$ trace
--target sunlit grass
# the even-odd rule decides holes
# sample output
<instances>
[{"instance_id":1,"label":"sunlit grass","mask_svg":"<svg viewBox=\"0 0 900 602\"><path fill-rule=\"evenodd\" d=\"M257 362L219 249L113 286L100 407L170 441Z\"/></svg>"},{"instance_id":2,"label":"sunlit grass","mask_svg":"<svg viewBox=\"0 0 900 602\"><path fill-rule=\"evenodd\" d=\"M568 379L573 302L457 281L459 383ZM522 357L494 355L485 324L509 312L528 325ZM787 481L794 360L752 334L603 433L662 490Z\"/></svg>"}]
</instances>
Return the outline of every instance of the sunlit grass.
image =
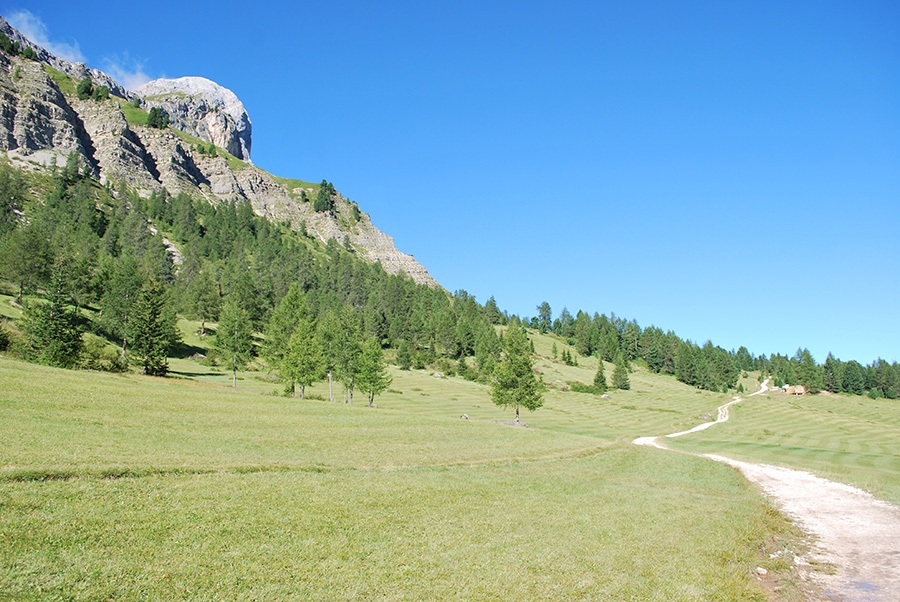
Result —
<instances>
[{"instance_id":1,"label":"sunlit grass","mask_svg":"<svg viewBox=\"0 0 900 602\"><path fill-rule=\"evenodd\" d=\"M764 553L780 537L794 538L785 524L733 469L700 459L617 443L548 419L552 427L515 428L504 424L509 412L492 406L483 385L416 372L396 372L392 392L379 397L379 408L255 394L216 382L65 371L0 359L0 467L0 589L16 599L138 597L147 599L356 598L445 599L745 600L760 596L750 572L757 564L784 571ZM548 400L548 412L561 412L575 400L562 392L558 400ZM633 409L623 421L636 429Z\"/></svg>"},{"instance_id":2,"label":"sunlit grass","mask_svg":"<svg viewBox=\"0 0 900 602\"><path fill-rule=\"evenodd\" d=\"M856 396L823 394L796 397L775 392L747 398L742 403L732 407L730 420L711 429L682 438L667 440L665 444L682 449L705 453L717 453L744 460L759 461L812 471L823 476L860 487L883 499L900 504L900 414L897 401Z\"/></svg>"}]
</instances>

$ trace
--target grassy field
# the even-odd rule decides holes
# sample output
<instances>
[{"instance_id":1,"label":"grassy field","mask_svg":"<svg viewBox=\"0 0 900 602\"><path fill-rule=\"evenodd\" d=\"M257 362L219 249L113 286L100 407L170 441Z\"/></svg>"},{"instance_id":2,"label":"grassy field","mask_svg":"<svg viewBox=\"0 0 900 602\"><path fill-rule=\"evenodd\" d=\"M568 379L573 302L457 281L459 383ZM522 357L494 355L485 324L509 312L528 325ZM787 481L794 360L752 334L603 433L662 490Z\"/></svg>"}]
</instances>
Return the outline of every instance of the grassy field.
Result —
<instances>
[{"instance_id":1,"label":"grassy field","mask_svg":"<svg viewBox=\"0 0 900 602\"><path fill-rule=\"evenodd\" d=\"M769 557L780 549L799 550L799 534L733 469L701 458L631 445L634 436L667 434L710 419L729 395L701 392L635 366L629 391L611 391L608 398L565 390L567 382L591 382L597 365L594 358L579 358L579 367L566 366L550 357L553 337L535 335L536 365L548 386L543 409L522 415L529 428L509 427L512 411L494 406L484 385L422 371L394 371L392 388L377 399L378 408L327 402L327 385L310 387L306 401L284 397L281 386L262 370L239 372L237 391L231 389L231 372L189 359L171 358L172 378L65 371L0 358L0 599L178 599L201 600L294 599L434 599L731 600L800 599L787 559ZM793 465L863 485L890 500L896 496L898 420L888 401L841 397L790 398L774 394L751 398L734 408L730 422L668 443L676 448ZM209 340L196 337L197 323L180 322L186 351L204 352ZM756 566L770 569L766 582L757 580ZM751 389L757 375L749 374L744 386Z\"/></svg>"},{"instance_id":2,"label":"grassy field","mask_svg":"<svg viewBox=\"0 0 900 602\"><path fill-rule=\"evenodd\" d=\"M730 420L713 428L678 439L667 439L666 444L674 448L701 453L720 453L738 459L764 462L812 471L821 476L860 487L880 498L900 505L900 416L897 400L879 399L858 396L823 394L794 397L778 392L746 398L742 403L732 407Z\"/></svg>"}]
</instances>

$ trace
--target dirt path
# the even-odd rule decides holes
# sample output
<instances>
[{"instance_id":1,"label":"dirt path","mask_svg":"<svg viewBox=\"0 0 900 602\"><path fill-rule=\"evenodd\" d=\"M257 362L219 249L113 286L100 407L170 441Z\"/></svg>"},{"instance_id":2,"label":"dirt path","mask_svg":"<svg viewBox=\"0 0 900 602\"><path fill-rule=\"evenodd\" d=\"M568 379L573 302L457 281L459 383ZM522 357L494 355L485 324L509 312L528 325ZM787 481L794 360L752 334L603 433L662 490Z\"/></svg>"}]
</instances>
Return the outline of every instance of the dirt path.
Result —
<instances>
[{"instance_id":1,"label":"dirt path","mask_svg":"<svg viewBox=\"0 0 900 602\"><path fill-rule=\"evenodd\" d=\"M707 454L708 458L736 467L751 481L755 482L799 526L816 539L809 561L834 565L834 574L804 571L808 577L821 585L823 593L819 600L853 602L895 602L900 600L900 508L883 502L856 488L817 477L807 472L770 465L736 461L719 455ZM738 397L719 408L717 421L705 423L686 431L665 435L669 438L683 436L728 420L730 407L743 400ZM659 441L660 437L642 437L635 440L635 444L652 446L662 449L669 449ZM768 391L767 380L759 390L748 397Z\"/></svg>"}]
</instances>

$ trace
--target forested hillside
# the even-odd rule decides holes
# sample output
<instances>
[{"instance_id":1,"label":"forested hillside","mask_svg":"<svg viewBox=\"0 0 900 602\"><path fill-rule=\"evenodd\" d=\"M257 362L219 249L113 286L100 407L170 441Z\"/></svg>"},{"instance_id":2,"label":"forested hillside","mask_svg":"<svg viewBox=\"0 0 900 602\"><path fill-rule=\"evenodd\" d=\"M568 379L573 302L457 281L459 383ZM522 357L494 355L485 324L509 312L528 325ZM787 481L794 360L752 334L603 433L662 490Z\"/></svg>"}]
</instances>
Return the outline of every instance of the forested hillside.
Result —
<instances>
[{"instance_id":1,"label":"forested hillside","mask_svg":"<svg viewBox=\"0 0 900 602\"><path fill-rule=\"evenodd\" d=\"M348 401L356 388L370 393L385 386L383 350L401 368L426 368L489 383L501 356L501 325L510 321L559 336L562 362L576 363L579 356L597 356L616 365L611 386L626 389L631 362L644 362L650 371L671 375L692 386L721 392L736 388L741 372L754 371L773 376L775 384L800 384L812 393L824 390L896 398L900 383L900 366L879 360L867 366L830 357L819 365L805 348L788 355L755 356L743 346L736 351L681 339L677 334L616 316L563 309L554 320L549 303L538 305L536 317L507 316L491 297L483 305L461 289L452 295L436 285L423 266L394 248L391 238L377 230L356 204L343 197L327 180L318 185L275 177L206 142L169 126L161 98L111 97L125 92L107 76L54 58L0 21L15 41L0 33L0 102L10 114L0 165L0 282L10 297L0 333L0 349L26 359L56 366L109 370L142 369L146 374L166 375L169 355L198 354L178 341L177 315L200 322L198 335L211 342L212 352L199 360L236 369L247 364L280 376L288 393L325 378L342 382ZM48 65L50 61L85 76L78 81ZM608 385L601 370L593 388L600 393Z\"/></svg>"},{"instance_id":2,"label":"forested hillside","mask_svg":"<svg viewBox=\"0 0 900 602\"><path fill-rule=\"evenodd\" d=\"M176 313L200 322L200 336L211 337L219 356L205 359L228 367L249 362L281 376L288 391L330 376L343 383L347 396L357 387L364 350L380 365L383 348L401 368L427 367L487 383L500 356L501 339L495 326L520 319L502 312L492 297L483 305L462 290L453 294L384 271L333 240L325 243L254 214L249 203L213 203L181 193L173 197L164 191L144 198L125 187L100 186L72 153L65 168L25 173L0 162L0 271L12 304L23 307L21 320L4 320L0 343L6 351L37 362L68 367L124 371L130 364L151 374L166 374L166 356L186 351L174 326ZM554 320L548 303L542 303L533 318L522 318L526 326L559 336L563 360L575 364L580 356L595 355L625 367L638 360L655 372L673 375L685 383L709 390L735 389L740 372L754 370L773 376L776 384L803 384L812 392L824 390L896 398L899 367L880 360L866 367L856 361L842 362L830 356L819 366L805 349L793 355L754 356L744 347L732 352L707 342L701 346L653 326L643 328L633 320L582 311L573 316L564 308ZM316 348L313 359L297 357L304 348Z\"/></svg>"}]
</instances>

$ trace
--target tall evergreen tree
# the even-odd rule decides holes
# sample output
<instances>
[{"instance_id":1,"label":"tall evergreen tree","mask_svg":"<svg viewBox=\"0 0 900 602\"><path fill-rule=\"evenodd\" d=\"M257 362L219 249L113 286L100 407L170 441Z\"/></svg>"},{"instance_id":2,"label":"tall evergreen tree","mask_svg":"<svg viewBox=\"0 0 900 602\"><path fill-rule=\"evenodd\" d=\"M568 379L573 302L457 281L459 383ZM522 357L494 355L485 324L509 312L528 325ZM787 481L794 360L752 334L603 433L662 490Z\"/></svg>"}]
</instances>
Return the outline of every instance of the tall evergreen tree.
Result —
<instances>
[{"instance_id":1,"label":"tall evergreen tree","mask_svg":"<svg viewBox=\"0 0 900 602\"><path fill-rule=\"evenodd\" d=\"M625 358L625 354L620 350L616 357L612 380L612 384L614 388L624 390L630 389L630 383L628 375L628 366Z\"/></svg>"},{"instance_id":2,"label":"tall evergreen tree","mask_svg":"<svg viewBox=\"0 0 900 602\"><path fill-rule=\"evenodd\" d=\"M127 328L129 338L133 351L142 357L143 373L153 376L165 376L168 371L167 357L169 349L180 338L176 326L176 316L169 306L165 289L153 279L146 282L135 298Z\"/></svg>"},{"instance_id":3,"label":"tall evergreen tree","mask_svg":"<svg viewBox=\"0 0 900 602\"><path fill-rule=\"evenodd\" d=\"M541 333L546 333L551 328L552 322L552 313L550 304L546 301L545 301L536 307L538 314L538 328Z\"/></svg>"},{"instance_id":4,"label":"tall evergreen tree","mask_svg":"<svg viewBox=\"0 0 900 602\"><path fill-rule=\"evenodd\" d=\"M47 303L29 303L26 308L23 319L29 347L38 362L58 367L71 368L77 364L82 347L82 330L76 311L71 305L62 271L58 266L52 274Z\"/></svg>"},{"instance_id":5,"label":"tall evergreen tree","mask_svg":"<svg viewBox=\"0 0 900 602\"><path fill-rule=\"evenodd\" d=\"M795 359L797 364L796 373L798 383L802 385L811 393L817 393L824 387L823 371L821 367L816 364L810 352L804 348L803 350L798 349Z\"/></svg>"},{"instance_id":6,"label":"tall evergreen tree","mask_svg":"<svg viewBox=\"0 0 900 602\"><path fill-rule=\"evenodd\" d=\"M503 355L493 374L491 385L491 396L494 403L499 406L515 406L516 423L519 423L519 405L533 411L543 405L541 385L534 373L532 357L524 328L518 323L513 323L507 330L503 339Z\"/></svg>"},{"instance_id":7,"label":"tall evergreen tree","mask_svg":"<svg viewBox=\"0 0 900 602\"><path fill-rule=\"evenodd\" d=\"M288 292L274 309L264 329L265 341L262 347L261 354L270 366L277 369L282 360L288 352L289 342L299 322L303 321L309 322L308 312L305 295L296 283L293 283Z\"/></svg>"},{"instance_id":8,"label":"tall evergreen tree","mask_svg":"<svg viewBox=\"0 0 900 602\"><path fill-rule=\"evenodd\" d=\"M102 328L109 334L122 340L122 357L127 363L128 341L128 324L131 317L131 308L143 284L143 278L138 270L136 261L131 254L127 254L109 267L112 271L107 280L105 290L101 299L101 314L100 321Z\"/></svg>"},{"instance_id":9,"label":"tall evergreen tree","mask_svg":"<svg viewBox=\"0 0 900 602\"><path fill-rule=\"evenodd\" d=\"M593 381L595 393L602 394L609 390L604 372L604 366L602 358L598 358L598 368Z\"/></svg>"},{"instance_id":10,"label":"tall evergreen tree","mask_svg":"<svg viewBox=\"0 0 900 602\"><path fill-rule=\"evenodd\" d=\"M844 370L843 383L843 391L857 395L861 395L865 392L866 386L866 380L865 369L856 360L851 360L846 365Z\"/></svg>"},{"instance_id":11,"label":"tall evergreen tree","mask_svg":"<svg viewBox=\"0 0 900 602\"><path fill-rule=\"evenodd\" d=\"M843 368L840 361L835 359L831 353L829 353L823 367L823 385L825 390L834 393L842 391L843 372Z\"/></svg>"},{"instance_id":12,"label":"tall evergreen tree","mask_svg":"<svg viewBox=\"0 0 900 602\"><path fill-rule=\"evenodd\" d=\"M17 302L21 304L23 300L23 295L36 287L47 283L51 274L51 268L53 259L49 239L49 235L42 225L37 223L32 223L20 228L13 230L0 241L0 273L18 286Z\"/></svg>"}]
</instances>

